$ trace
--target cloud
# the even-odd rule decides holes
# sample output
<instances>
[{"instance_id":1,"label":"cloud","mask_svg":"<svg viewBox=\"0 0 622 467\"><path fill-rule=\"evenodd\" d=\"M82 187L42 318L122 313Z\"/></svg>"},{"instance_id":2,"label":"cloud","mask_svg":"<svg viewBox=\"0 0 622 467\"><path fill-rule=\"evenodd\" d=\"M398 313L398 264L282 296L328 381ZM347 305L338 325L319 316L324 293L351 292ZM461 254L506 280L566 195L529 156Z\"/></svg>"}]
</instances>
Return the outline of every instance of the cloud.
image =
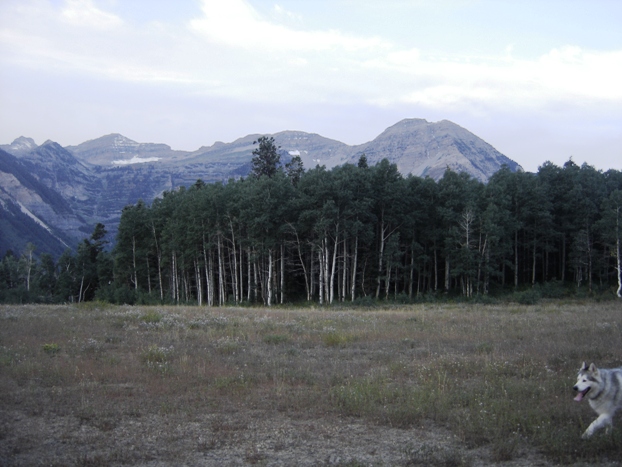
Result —
<instances>
[{"instance_id":1,"label":"cloud","mask_svg":"<svg viewBox=\"0 0 622 467\"><path fill-rule=\"evenodd\" d=\"M385 93L374 101L380 105L390 105L394 103L410 103L438 109L460 107L464 110L470 107L533 109L542 109L562 101L577 106L588 104L622 104L622 89L619 85L622 80L622 51L601 52L568 46L552 50L533 60L515 59L510 56L486 57L462 57L458 59L438 60L426 56L419 51L397 51L365 63L369 73L383 75L383 82L392 84L384 87Z\"/></svg>"},{"instance_id":2,"label":"cloud","mask_svg":"<svg viewBox=\"0 0 622 467\"><path fill-rule=\"evenodd\" d=\"M380 37L361 37L334 30L304 30L304 17L295 18L302 26L298 29L275 23L262 16L245 0L202 0L202 16L190 21L190 29L209 44L225 47L233 63L245 54L250 75L236 77L234 84L243 89L256 90L260 82L262 92L249 95L250 99L275 99L282 102L291 99L311 101L326 98L363 102L384 106L414 104L437 109L447 109L457 106L464 110L479 112L486 108L543 109L563 100L576 105L592 102L619 101L622 97L622 51L596 51L570 46L559 47L533 59L513 58L513 43L501 49L499 55L462 57L432 55L420 48L406 48ZM274 10L283 17L288 15L278 4Z\"/></svg>"},{"instance_id":3,"label":"cloud","mask_svg":"<svg viewBox=\"0 0 622 467\"><path fill-rule=\"evenodd\" d=\"M609 99L618 100L622 99L622 88L620 84L622 80L622 51L599 52L586 50L576 46L568 46L554 49L540 58L537 64L537 68L534 73L541 83L551 88L555 87L560 91L570 95L575 95L579 97L591 97L601 99Z\"/></svg>"},{"instance_id":4,"label":"cloud","mask_svg":"<svg viewBox=\"0 0 622 467\"><path fill-rule=\"evenodd\" d=\"M275 4L269 16L262 15L245 0L201 0L199 14L186 20L185 28L163 22L132 24L90 0L66 0L61 7L39 0L26 0L0 12L0 53L5 70L17 64L45 70L90 76L120 82L173 85L187 95L208 96L251 102L266 102L300 105L311 103L366 104L383 107L414 105L439 111L484 112L513 109L541 110L558 106L622 105L622 50L596 51L574 46L560 46L531 59L514 58L514 44L501 48L498 56L444 56L410 44L405 46L374 35L357 35L338 30L306 27L304 17Z\"/></svg>"},{"instance_id":5,"label":"cloud","mask_svg":"<svg viewBox=\"0 0 622 467\"><path fill-rule=\"evenodd\" d=\"M110 30L122 25L123 21L117 16L97 8L91 0L66 0L66 4L61 13L63 20L72 25L84 28L94 28L98 30Z\"/></svg>"},{"instance_id":6,"label":"cloud","mask_svg":"<svg viewBox=\"0 0 622 467\"><path fill-rule=\"evenodd\" d=\"M316 30L312 31L292 29L280 24L275 24L260 16L254 8L247 2L243 0L202 0L203 17L191 20L190 26L193 31L215 42L238 48L277 51L316 52L336 49L351 52L389 47L389 42L377 37L360 37L352 35L348 35L336 30ZM277 5L275 8L278 13L284 13L283 9Z\"/></svg>"},{"instance_id":7,"label":"cloud","mask_svg":"<svg viewBox=\"0 0 622 467\"><path fill-rule=\"evenodd\" d=\"M298 23L302 22L303 16L294 12L287 10L278 4L274 4L273 10L277 18L282 18L288 21L294 21Z\"/></svg>"}]
</instances>

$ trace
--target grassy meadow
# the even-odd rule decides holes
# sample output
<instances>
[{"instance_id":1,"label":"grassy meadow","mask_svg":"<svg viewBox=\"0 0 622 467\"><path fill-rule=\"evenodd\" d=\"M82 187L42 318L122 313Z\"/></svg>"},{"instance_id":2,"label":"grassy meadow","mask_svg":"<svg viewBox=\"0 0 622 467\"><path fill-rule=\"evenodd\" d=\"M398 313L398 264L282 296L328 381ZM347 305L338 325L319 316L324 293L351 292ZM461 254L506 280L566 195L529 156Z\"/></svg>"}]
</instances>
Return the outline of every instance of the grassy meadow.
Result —
<instances>
[{"instance_id":1,"label":"grassy meadow","mask_svg":"<svg viewBox=\"0 0 622 467\"><path fill-rule=\"evenodd\" d=\"M622 457L622 419L618 414L611 433L600 432L585 442L579 436L596 416L586 403L574 403L572 387L583 359L603 367L622 366L622 302L543 301L535 305L426 304L363 308L228 308L111 306L106 304L0 306L0 465L151 465L217 465L217 458L242 445L245 436L253 436L254 444L246 444L240 457L227 457L223 465L288 465L274 460L291 448L303 449L307 439L282 432L265 441L254 427L273 419L302 424L311 432L331 423L367 427L375 433L389 433L396 441L402 434L440 434L426 444L395 443L395 453L333 455L314 458L308 453L308 465L483 465L498 464L527 465L525 459L539 458L541 465L613 463ZM335 452L352 442L342 431L341 439L325 436Z\"/></svg>"}]
</instances>

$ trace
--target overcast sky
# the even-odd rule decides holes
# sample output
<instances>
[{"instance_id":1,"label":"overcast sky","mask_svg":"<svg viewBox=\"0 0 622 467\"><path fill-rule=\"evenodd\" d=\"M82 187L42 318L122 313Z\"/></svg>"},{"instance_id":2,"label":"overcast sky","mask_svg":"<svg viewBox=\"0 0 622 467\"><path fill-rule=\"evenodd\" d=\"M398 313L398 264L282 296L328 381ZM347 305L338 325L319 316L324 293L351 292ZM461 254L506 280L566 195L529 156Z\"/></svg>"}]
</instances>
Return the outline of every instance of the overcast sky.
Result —
<instances>
[{"instance_id":1,"label":"overcast sky","mask_svg":"<svg viewBox=\"0 0 622 467\"><path fill-rule=\"evenodd\" d=\"M547 160L561 166L571 157L578 165L586 162L600 170L622 169L622 1L611 0L191 0L0 0L0 144L8 144L21 135L34 138L39 145L49 138L66 147L115 132L139 142L167 143L174 149L191 150L220 141L229 142L251 133L265 134L299 129L355 145L369 141L403 118L423 118L429 121L450 120L477 135L531 172Z\"/></svg>"}]
</instances>

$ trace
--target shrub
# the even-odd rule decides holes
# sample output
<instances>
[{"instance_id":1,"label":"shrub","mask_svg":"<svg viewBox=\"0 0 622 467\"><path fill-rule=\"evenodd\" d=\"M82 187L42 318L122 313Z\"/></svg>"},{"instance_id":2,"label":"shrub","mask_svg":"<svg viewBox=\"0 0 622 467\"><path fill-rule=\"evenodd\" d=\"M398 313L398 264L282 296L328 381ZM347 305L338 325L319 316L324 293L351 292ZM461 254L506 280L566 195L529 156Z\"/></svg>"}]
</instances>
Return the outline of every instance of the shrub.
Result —
<instances>
[{"instance_id":1,"label":"shrub","mask_svg":"<svg viewBox=\"0 0 622 467\"><path fill-rule=\"evenodd\" d=\"M285 335L279 334L270 334L263 337L263 342L267 344L271 344L276 345L286 343L289 341L289 337Z\"/></svg>"},{"instance_id":2,"label":"shrub","mask_svg":"<svg viewBox=\"0 0 622 467\"><path fill-rule=\"evenodd\" d=\"M135 290L125 286L123 287L117 287L114 292L114 303L118 304L122 304L133 305L136 303L137 295Z\"/></svg>"},{"instance_id":3,"label":"shrub","mask_svg":"<svg viewBox=\"0 0 622 467\"><path fill-rule=\"evenodd\" d=\"M145 313L141 316L141 320L145 322L146 323L157 323L161 321L162 317L160 313L154 310L149 309L146 313Z\"/></svg>"},{"instance_id":4,"label":"shrub","mask_svg":"<svg viewBox=\"0 0 622 467\"><path fill-rule=\"evenodd\" d=\"M141 354L141 360L145 363L147 367L158 372L167 373L170 371L169 359L172 352L172 348L160 347L156 345L151 345Z\"/></svg>"},{"instance_id":5,"label":"shrub","mask_svg":"<svg viewBox=\"0 0 622 467\"><path fill-rule=\"evenodd\" d=\"M351 305L355 307L370 308L374 308L378 305L376 301L370 296L364 296L362 297L356 298L352 303L351 301Z\"/></svg>"},{"instance_id":6,"label":"shrub","mask_svg":"<svg viewBox=\"0 0 622 467\"><path fill-rule=\"evenodd\" d=\"M523 305L535 305L541 300L542 296L538 288L536 287L519 292L514 292L510 300Z\"/></svg>"},{"instance_id":7,"label":"shrub","mask_svg":"<svg viewBox=\"0 0 622 467\"><path fill-rule=\"evenodd\" d=\"M60 351L60 348L58 344L54 343L45 343L47 344L43 344L42 348L44 352L50 355L54 355Z\"/></svg>"},{"instance_id":8,"label":"shrub","mask_svg":"<svg viewBox=\"0 0 622 467\"><path fill-rule=\"evenodd\" d=\"M334 331L328 333L324 335L322 339L325 345L329 347L339 346L343 346L348 343L352 342L356 339L355 336L342 333L340 332Z\"/></svg>"},{"instance_id":9,"label":"shrub","mask_svg":"<svg viewBox=\"0 0 622 467\"><path fill-rule=\"evenodd\" d=\"M541 294L543 298L552 299L558 299L566 297L568 294L568 290L561 281L552 280L544 283L540 288Z\"/></svg>"}]
</instances>

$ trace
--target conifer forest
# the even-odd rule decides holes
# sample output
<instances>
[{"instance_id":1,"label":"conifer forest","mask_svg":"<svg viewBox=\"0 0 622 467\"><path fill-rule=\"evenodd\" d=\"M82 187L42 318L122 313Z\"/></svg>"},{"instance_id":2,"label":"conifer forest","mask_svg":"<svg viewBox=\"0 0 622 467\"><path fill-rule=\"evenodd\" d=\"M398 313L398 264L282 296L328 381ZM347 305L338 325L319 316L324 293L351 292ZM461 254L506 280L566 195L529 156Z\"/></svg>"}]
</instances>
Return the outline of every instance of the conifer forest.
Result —
<instances>
[{"instance_id":1,"label":"conifer forest","mask_svg":"<svg viewBox=\"0 0 622 467\"><path fill-rule=\"evenodd\" d=\"M512 294L530 297L573 295L621 297L620 258L622 227L622 173L613 169L603 173L588 165L578 166L570 160L562 168L547 162L535 173L499 170L486 184L448 169L441 180L401 175L396 166L385 159L372 167L362 155L357 165L347 164L328 170L321 165L305 171L298 157L281 165L272 138L260 138L249 177L208 185L199 180L193 186L165 193L150 205L140 201L123 209L115 242L107 243L105 225L98 224L90 237L55 261L49 254L36 255L36 245L30 245L26 252L8 253L0 265L0 300L6 302L74 302L101 300L116 303L171 303L213 306L244 303L270 305L309 302L322 305L341 302L410 301L450 297L465 299L484 299Z\"/></svg>"}]
</instances>

